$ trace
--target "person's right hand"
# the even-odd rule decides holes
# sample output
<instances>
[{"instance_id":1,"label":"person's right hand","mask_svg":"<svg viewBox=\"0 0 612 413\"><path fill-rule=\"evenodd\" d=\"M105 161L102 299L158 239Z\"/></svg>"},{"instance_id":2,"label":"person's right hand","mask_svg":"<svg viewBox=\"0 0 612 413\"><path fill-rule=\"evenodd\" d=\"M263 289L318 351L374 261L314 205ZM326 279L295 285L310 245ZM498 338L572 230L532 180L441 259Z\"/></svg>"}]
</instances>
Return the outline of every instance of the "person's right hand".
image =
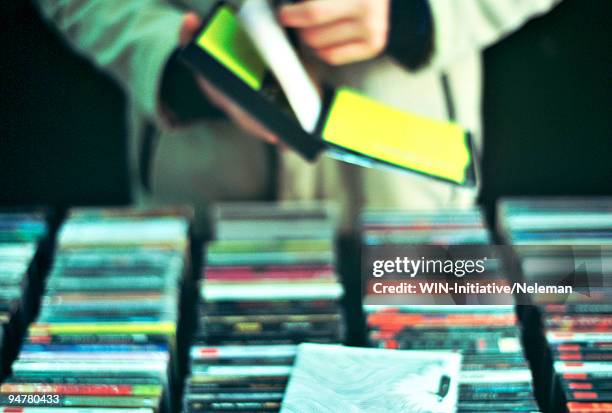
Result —
<instances>
[{"instance_id":1,"label":"person's right hand","mask_svg":"<svg viewBox=\"0 0 612 413\"><path fill-rule=\"evenodd\" d=\"M332 65L343 65L371 59L381 54L384 50L388 41L390 0L310 0L282 6L279 11L279 19L283 26L296 29L303 44L310 48L315 54L325 62Z\"/></svg>"},{"instance_id":2,"label":"person's right hand","mask_svg":"<svg viewBox=\"0 0 612 413\"><path fill-rule=\"evenodd\" d=\"M279 141L277 136L271 132L258 121L251 116L243 109L220 91L203 77L196 74L196 80L201 90L210 100L214 104L218 107L235 123L242 129L249 134L272 144L277 144ZM184 15L179 37L180 46L185 46L195 35L201 24L201 21L197 14L189 12Z\"/></svg>"}]
</instances>

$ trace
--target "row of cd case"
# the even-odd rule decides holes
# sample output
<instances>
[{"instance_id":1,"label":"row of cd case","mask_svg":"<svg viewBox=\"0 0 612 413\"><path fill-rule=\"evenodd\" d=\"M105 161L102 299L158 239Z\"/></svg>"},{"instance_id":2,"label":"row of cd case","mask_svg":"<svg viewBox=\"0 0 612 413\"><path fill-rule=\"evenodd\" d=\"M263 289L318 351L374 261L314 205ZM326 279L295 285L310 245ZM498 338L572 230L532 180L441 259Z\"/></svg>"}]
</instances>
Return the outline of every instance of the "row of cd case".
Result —
<instances>
[{"instance_id":1,"label":"row of cd case","mask_svg":"<svg viewBox=\"0 0 612 413\"><path fill-rule=\"evenodd\" d=\"M2 327L0 331L0 363L2 375L6 374L17 351L23 333L33 316L38 304L41 281L50 251L49 239L51 214L47 211L40 209L26 212L19 212L7 210L0 212L0 323Z\"/></svg>"},{"instance_id":2,"label":"row of cd case","mask_svg":"<svg viewBox=\"0 0 612 413\"><path fill-rule=\"evenodd\" d=\"M336 218L333 208L324 204L251 204L219 205L214 211L216 236L205 248L205 263L199 285L200 298L197 329L190 352L190 373L185 383L184 408L185 413L228 411L278 412L298 348L297 344L303 342L337 343L343 341L344 325L340 302L343 291L335 269L336 259L334 246Z\"/></svg>"},{"instance_id":3,"label":"row of cd case","mask_svg":"<svg viewBox=\"0 0 612 413\"><path fill-rule=\"evenodd\" d=\"M191 212L187 209L142 210L120 209L84 209L70 211L58 234L55 258L46 280L39 314L29 328L11 373L0 387L0 406L30 409L41 408L63 411L95 412L120 411L158 413L175 411L174 401L177 379L177 335L180 315L179 310L181 288L189 269L189 233Z\"/></svg>"},{"instance_id":4,"label":"row of cd case","mask_svg":"<svg viewBox=\"0 0 612 413\"><path fill-rule=\"evenodd\" d=\"M458 351L463 355L459 381L457 412L539 412L534 392L532 374L522 346L521 331L513 305L414 305L406 304L370 305L371 300L366 296L364 302L364 309L369 346L389 349ZM414 245L434 245L441 246L464 245L486 245L493 240L480 209L474 209L426 211L375 210L364 210L362 218L363 249L375 248L379 251Z\"/></svg>"},{"instance_id":5,"label":"row of cd case","mask_svg":"<svg viewBox=\"0 0 612 413\"><path fill-rule=\"evenodd\" d=\"M561 301L542 295L532 298L537 307L537 323L532 323L534 358L540 362L533 371L542 375L541 383L546 395L545 399L549 410L569 413L612 412L612 298L610 294L612 283L612 199L548 198L544 199L512 198L502 200L498 207L498 223L500 231L506 241L514 246L523 263L523 274L526 280L547 284L566 283L573 279L574 292Z\"/></svg>"}]
</instances>

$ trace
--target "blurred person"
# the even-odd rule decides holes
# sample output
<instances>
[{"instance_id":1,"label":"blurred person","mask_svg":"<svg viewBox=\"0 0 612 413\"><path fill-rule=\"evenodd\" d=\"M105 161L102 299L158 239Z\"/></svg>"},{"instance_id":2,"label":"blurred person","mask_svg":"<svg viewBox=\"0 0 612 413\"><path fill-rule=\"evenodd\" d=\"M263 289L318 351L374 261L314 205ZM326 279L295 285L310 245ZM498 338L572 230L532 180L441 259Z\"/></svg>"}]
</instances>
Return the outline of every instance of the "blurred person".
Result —
<instances>
[{"instance_id":1,"label":"blurred person","mask_svg":"<svg viewBox=\"0 0 612 413\"><path fill-rule=\"evenodd\" d=\"M62 33L69 44L115 78L125 90L130 110L129 156L134 202L138 204L175 203L193 203L198 211L200 229L205 228L205 208L210 202L260 199L273 191L280 200L331 199L343 205L344 227L350 229L361 206L414 208L466 207L475 203L477 192L406 173L357 167L322 156L316 163L308 163L292 150L269 146L279 140L205 80L192 74L177 57L177 48L189 42L200 26L200 18L217 2L209 0L38 0L41 12ZM453 119L472 132L478 156L483 145L481 121L482 50L518 28L531 17L547 12L558 0L311 0L284 5L278 9L278 19L283 26L296 30L317 78L336 86L345 85L392 106L441 120Z\"/></svg>"}]
</instances>

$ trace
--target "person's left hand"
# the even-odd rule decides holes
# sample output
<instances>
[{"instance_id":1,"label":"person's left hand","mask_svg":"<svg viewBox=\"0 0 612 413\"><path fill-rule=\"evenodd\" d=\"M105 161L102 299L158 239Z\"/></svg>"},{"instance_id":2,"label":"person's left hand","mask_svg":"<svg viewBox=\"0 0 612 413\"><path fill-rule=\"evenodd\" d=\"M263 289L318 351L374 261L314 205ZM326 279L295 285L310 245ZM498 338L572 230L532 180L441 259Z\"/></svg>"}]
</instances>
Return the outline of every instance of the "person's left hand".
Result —
<instances>
[{"instance_id":1,"label":"person's left hand","mask_svg":"<svg viewBox=\"0 0 612 413\"><path fill-rule=\"evenodd\" d=\"M302 42L312 49L325 62L334 65L341 65L369 59L377 56L386 48L388 35L390 0L311 0L281 7L279 14L280 21L283 26L297 29Z\"/></svg>"}]
</instances>

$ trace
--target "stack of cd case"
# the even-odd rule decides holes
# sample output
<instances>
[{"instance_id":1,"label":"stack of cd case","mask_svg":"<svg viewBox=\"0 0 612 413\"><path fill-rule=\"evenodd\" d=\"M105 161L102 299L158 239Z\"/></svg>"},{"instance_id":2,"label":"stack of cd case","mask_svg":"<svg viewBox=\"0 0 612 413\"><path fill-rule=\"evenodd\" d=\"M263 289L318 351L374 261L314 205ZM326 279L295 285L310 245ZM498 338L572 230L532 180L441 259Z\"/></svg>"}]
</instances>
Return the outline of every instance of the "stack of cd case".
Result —
<instances>
[{"instance_id":1,"label":"stack of cd case","mask_svg":"<svg viewBox=\"0 0 612 413\"><path fill-rule=\"evenodd\" d=\"M531 297L540 310L543 348L548 348L541 355L548 379L550 410L571 413L594 412L612 412L612 198L508 198L498 203L498 225L506 241L514 246L520 259L524 278L531 282L546 285L568 285L574 288L572 293L555 297L543 294Z\"/></svg>"},{"instance_id":2,"label":"stack of cd case","mask_svg":"<svg viewBox=\"0 0 612 413\"><path fill-rule=\"evenodd\" d=\"M2 376L5 375L17 351L25 329L33 316L38 298L37 294L41 276L41 262L46 251L49 229L45 213L41 211L24 212L6 211L0 211L0 323L2 327L0 331L0 361Z\"/></svg>"},{"instance_id":3,"label":"stack of cd case","mask_svg":"<svg viewBox=\"0 0 612 413\"><path fill-rule=\"evenodd\" d=\"M344 336L344 323L340 305L343 289L336 273L334 241L336 226L336 211L328 204L251 203L219 205L214 211L216 238L206 246L205 262L200 283L199 323L191 350L191 373L185 383L184 412L275 412L279 409L296 352L296 345L301 342L340 343Z\"/></svg>"},{"instance_id":4,"label":"stack of cd case","mask_svg":"<svg viewBox=\"0 0 612 413\"><path fill-rule=\"evenodd\" d=\"M176 368L177 328L179 321L179 292L190 264L189 247L190 210L182 207L156 210L118 209L76 209L70 211L58 234L57 251L46 283L40 311L36 320L29 327L27 336L8 378L0 387L0 406L7 408L26 407L25 411L36 408L54 409L58 411L160 413L173 411L172 396Z\"/></svg>"},{"instance_id":5,"label":"stack of cd case","mask_svg":"<svg viewBox=\"0 0 612 413\"><path fill-rule=\"evenodd\" d=\"M459 396L457 412L534 412L539 410L534 396L532 375L523 351L521 332L514 305L436 305L404 304L373 305L366 295L364 302L367 336L370 345L374 347L394 349L427 350L449 350L460 351L463 356L462 368L459 382ZM381 252L387 247L399 251L398 246L439 246L484 245L490 243L491 235L487 228L482 212L478 209L425 211L390 210L373 209L362 212L363 249L376 248Z\"/></svg>"}]
</instances>

